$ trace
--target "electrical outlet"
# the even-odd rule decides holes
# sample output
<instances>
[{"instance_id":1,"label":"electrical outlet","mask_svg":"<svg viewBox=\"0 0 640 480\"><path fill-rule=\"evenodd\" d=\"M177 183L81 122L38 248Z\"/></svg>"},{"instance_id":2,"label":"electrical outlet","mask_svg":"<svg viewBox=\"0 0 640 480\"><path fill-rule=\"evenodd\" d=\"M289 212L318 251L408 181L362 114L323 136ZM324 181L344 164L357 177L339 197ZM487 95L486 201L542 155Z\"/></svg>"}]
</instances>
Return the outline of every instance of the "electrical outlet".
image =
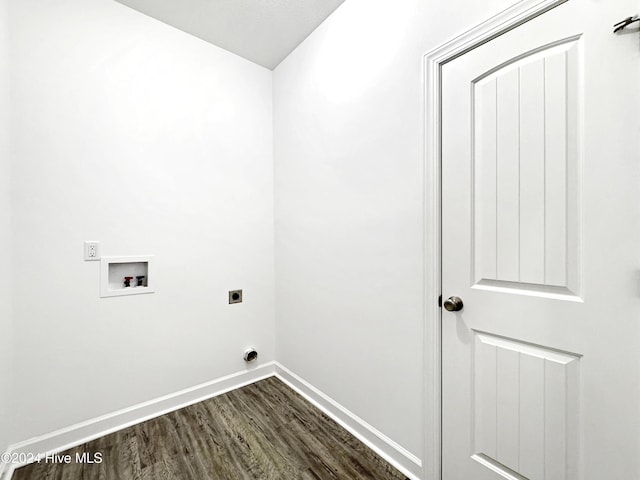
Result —
<instances>
[{"instance_id":1,"label":"electrical outlet","mask_svg":"<svg viewBox=\"0 0 640 480\"><path fill-rule=\"evenodd\" d=\"M84 241L84 261L91 261L100 260L100 256L99 243L98 241Z\"/></svg>"},{"instance_id":2,"label":"electrical outlet","mask_svg":"<svg viewBox=\"0 0 640 480\"><path fill-rule=\"evenodd\" d=\"M242 303L242 290L231 290L233 291L229 291L229 304Z\"/></svg>"}]
</instances>

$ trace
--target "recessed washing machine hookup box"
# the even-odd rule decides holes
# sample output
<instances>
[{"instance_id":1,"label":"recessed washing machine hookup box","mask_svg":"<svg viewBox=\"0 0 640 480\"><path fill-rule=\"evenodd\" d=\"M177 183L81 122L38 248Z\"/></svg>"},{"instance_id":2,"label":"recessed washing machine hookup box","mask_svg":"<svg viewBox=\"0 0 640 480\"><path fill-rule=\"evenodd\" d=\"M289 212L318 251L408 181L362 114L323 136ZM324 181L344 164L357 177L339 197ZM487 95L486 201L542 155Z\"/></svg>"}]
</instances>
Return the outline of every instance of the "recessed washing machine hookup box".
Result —
<instances>
[{"instance_id":1,"label":"recessed washing machine hookup box","mask_svg":"<svg viewBox=\"0 0 640 480\"><path fill-rule=\"evenodd\" d=\"M101 274L100 296L105 297L140 294L150 293L154 292L152 281L153 281L152 264L153 256L149 255L145 256L101 257Z\"/></svg>"}]
</instances>

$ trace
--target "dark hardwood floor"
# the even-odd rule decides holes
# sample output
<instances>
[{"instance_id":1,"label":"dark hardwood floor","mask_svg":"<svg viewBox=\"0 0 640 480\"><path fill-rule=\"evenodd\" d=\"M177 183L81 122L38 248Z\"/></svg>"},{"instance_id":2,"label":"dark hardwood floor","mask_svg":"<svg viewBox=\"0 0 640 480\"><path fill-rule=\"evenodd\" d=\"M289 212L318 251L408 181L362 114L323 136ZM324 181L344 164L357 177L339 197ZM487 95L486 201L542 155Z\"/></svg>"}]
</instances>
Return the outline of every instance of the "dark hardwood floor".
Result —
<instances>
[{"instance_id":1,"label":"dark hardwood floor","mask_svg":"<svg viewBox=\"0 0 640 480\"><path fill-rule=\"evenodd\" d=\"M401 474L362 443L274 376L256 383L105 436L62 453L73 456L70 464L46 462L35 463L16 470L11 480L131 480L192 479L196 480L275 479L289 480L308 479L358 479L405 480L405 476ZM97 452L101 454L102 463L76 463L76 454L85 454L92 459Z\"/></svg>"}]
</instances>

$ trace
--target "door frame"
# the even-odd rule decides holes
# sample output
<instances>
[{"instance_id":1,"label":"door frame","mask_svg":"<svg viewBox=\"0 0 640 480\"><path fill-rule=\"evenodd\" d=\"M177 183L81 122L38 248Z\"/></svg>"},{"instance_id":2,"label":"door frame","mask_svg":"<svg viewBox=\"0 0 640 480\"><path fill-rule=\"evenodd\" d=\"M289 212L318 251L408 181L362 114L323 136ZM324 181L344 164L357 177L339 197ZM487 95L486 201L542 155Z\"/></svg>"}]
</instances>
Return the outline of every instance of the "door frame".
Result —
<instances>
[{"instance_id":1,"label":"door frame","mask_svg":"<svg viewBox=\"0 0 640 480\"><path fill-rule=\"evenodd\" d=\"M569 0L523 0L458 36L423 55L423 78L424 92L423 107L424 135L424 217L425 221L424 270L425 297L424 312L424 363L425 367L424 412L424 437L423 480L442 480L442 352L441 309L438 299L442 292L441 285L442 272L441 241L442 224L441 219L442 196L441 185L441 150L442 66L458 57Z\"/></svg>"}]
</instances>

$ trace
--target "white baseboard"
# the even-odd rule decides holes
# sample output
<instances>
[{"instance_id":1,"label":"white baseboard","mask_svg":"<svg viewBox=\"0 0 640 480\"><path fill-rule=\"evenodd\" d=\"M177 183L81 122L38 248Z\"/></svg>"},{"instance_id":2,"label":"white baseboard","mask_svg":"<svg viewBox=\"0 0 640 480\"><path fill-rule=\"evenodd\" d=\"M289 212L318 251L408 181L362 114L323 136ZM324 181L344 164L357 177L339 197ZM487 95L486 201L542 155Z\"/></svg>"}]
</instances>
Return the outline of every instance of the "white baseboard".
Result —
<instances>
[{"instance_id":1,"label":"white baseboard","mask_svg":"<svg viewBox=\"0 0 640 480\"><path fill-rule=\"evenodd\" d=\"M423 475L422 461L417 457L331 398L300 377L275 361L275 376L281 380L317 407L406 476L416 480L421 479Z\"/></svg>"},{"instance_id":2,"label":"white baseboard","mask_svg":"<svg viewBox=\"0 0 640 480\"><path fill-rule=\"evenodd\" d=\"M83 422L9 446L6 454L15 454L17 458L23 457L29 454L38 454L57 453L100 437L142 422L258 381L273 376L275 371L275 362L271 362L254 368L233 374L146 402ZM29 462L7 464L0 460L0 480L9 480L15 469Z\"/></svg>"},{"instance_id":3,"label":"white baseboard","mask_svg":"<svg viewBox=\"0 0 640 480\"><path fill-rule=\"evenodd\" d=\"M422 464L421 460L328 396L277 362L271 362L253 369L236 373L115 412L83 422L9 446L6 453L20 456L57 453L125 428L264 379L274 375L300 394L405 475L416 480L422 478ZM0 460L0 480L9 480L15 470L29 462L7 464Z\"/></svg>"}]
</instances>

